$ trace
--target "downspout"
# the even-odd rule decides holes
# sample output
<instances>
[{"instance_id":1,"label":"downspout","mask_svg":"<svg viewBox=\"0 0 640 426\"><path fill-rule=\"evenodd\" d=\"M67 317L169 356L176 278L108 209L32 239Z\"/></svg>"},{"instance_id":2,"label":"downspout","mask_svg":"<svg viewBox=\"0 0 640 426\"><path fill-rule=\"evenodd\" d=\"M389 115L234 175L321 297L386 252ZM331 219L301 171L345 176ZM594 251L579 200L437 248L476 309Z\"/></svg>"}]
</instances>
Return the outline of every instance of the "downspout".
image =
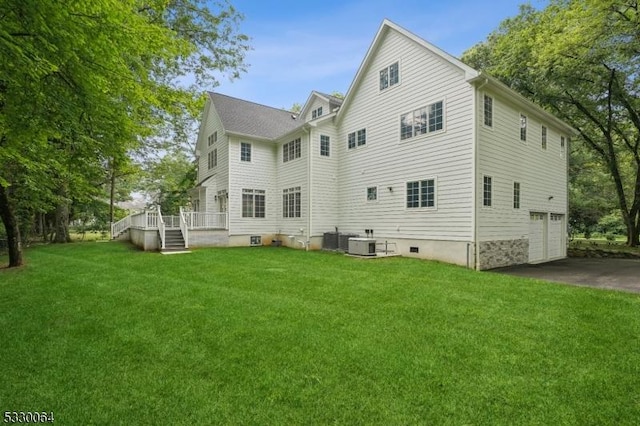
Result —
<instances>
[{"instance_id":1,"label":"downspout","mask_svg":"<svg viewBox=\"0 0 640 426\"><path fill-rule=\"evenodd\" d=\"M474 142L472 145L473 158L474 164L474 171L472 175L472 183L473 187L472 194L472 207L473 211L472 216L473 240L474 253L473 254L473 269L477 271L479 264L479 258L478 223L477 218L478 214L478 210L477 206L478 202L477 186L478 182L479 162L479 157L480 127L478 117L479 113L478 112L479 108L478 101L481 90L489 82L488 78L485 78L483 83L474 88L473 105L473 110L472 121L474 129ZM471 267L470 263L469 254L467 254L467 267Z\"/></svg>"},{"instance_id":2,"label":"downspout","mask_svg":"<svg viewBox=\"0 0 640 426\"><path fill-rule=\"evenodd\" d=\"M312 151L313 153L311 136L312 134L310 128L305 127L305 131L307 132L308 146L308 173L307 177L308 195L308 204L307 227L307 237L305 246L305 250L308 251L309 249L311 235L312 229L312 209L313 205L312 166Z\"/></svg>"}]
</instances>

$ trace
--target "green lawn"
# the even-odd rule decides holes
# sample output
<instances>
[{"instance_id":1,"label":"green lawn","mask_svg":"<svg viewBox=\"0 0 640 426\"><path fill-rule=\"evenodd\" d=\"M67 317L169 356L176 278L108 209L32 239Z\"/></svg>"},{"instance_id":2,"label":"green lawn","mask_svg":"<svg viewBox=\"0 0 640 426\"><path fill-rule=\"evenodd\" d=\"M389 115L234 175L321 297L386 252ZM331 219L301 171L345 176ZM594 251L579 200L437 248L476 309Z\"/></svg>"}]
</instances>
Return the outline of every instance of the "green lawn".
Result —
<instances>
[{"instance_id":1,"label":"green lawn","mask_svg":"<svg viewBox=\"0 0 640 426\"><path fill-rule=\"evenodd\" d=\"M0 415L7 411L53 411L57 424L461 424L619 425L640 423L640 295L552 284L413 259L397 258L362 260L331 253L298 251L282 248L235 248L198 250L191 254L167 256L141 252L121 243L84 243L33 248L26 252L27 266L17 270L0 270Z\"/></svg>"}]
</instances>

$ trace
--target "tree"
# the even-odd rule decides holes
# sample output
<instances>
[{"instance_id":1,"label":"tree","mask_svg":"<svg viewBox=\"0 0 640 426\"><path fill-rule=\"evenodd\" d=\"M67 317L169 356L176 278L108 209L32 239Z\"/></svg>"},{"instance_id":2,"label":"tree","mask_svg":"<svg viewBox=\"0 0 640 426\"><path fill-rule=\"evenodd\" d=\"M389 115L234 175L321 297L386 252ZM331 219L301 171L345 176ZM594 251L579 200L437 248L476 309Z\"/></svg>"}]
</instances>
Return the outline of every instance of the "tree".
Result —
<instances>
[{"instance_id":1,"label":"tree","mask_svg":"<svg viewBox=\"0 0 640 426\"><path fill-rule=\"evenodd\" d=\"M186 205L189 199L187 191L193 187L196 177L196 167L194 162L182 151L177 151L164 156L156 162L149 165L148 169L144 173L144 177L142 181L141 189L151 196L153 204L160 205L162 214L174 215L178 214L179 207Z\"/></svg>"},{"instance_id":2,"label":"tree","mask_svg":"<svg viewBox=\"0 0 640 426\"><path fill-rule=\"evenodd\" d=\"M54 209L58 211L61 239L66 239L64 227L72 200L93 195L98 182L105 180L105 166L115 159L121 159L145 145L153 147L153 137L170 123L177 128L184 110L193 110L199 98L196 94L203 86L214 87L218 73L230 73L233 78L244 70L244 52L248 49L246 36L237 33L236 27L241 17L229 3L198 0L136 0L76 2L44 2L36 0L5 0L0 5L0 105L0 214L7 233L10 267L22 264L20 221L19 211ZM183 88L177 82L189 75L194 81L190 88ZM108 168L113 175L118 170L114 161Z\"/></svg>"},{"instance_id":3,"label":"tree","mask_svg":"<svg viewBox=\"0 0 640 426\"><path fill-rule=\"evenodd\" d=\"M463 60L473 66L496 76L521 93L549 109L576 129L579 136L577 142L590 151L607 169L617 204L627 229L627 244L637 246L640 242L640 73L640 17L637 2L622 0L552 0L548 7L539 11L529 6L522 6L518 16L507 20L482 43L465 52Z\"/></svg>"}]
</instances>

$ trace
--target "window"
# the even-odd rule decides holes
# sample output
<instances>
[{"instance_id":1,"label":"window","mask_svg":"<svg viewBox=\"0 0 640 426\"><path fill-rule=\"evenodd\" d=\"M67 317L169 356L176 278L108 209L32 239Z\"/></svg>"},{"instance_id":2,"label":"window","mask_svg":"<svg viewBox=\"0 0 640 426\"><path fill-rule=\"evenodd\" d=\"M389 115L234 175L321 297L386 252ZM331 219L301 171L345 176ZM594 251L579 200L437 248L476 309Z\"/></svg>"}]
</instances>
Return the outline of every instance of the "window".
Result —
<instances>
[{"instance_id":1,"label":"window","mask_svg":"<svg viewBox=\"0 0 640 426\"><path fill-rule=\"evenodd\" d=\"M492 127L493 119L493 98L485 94L484 96L483 109L484 121L484 125L488 127Z\"/></svg>"},{"instance_id":2,"label":"window","mask_svg":"<svg viewBox=\"0 0 640 426\"><path fill-rule=\"evenodd\" d=\"M561 155L564 159L565 153L565 137L561 135L560 142Z\"/></svg>"},{"instance_id":3,"label":"window","mask_svg":"<svg viewBox=\"0 0 640 426\"><path fill-rule=\"evenodd\" d=\"M325 135L321 135L320 138L320 155L329 157L330 155L330 137Z\"/></svg>"},{"instance_id":4,"label":"window","mask_svg":"<svg viewBox=\"0 0 640 426\"><path fill-rule=\"evenodd\" d=\"M243 161L247 162L251 162L251 145L252 144L243 142L241 143L240 152L240 160Z\"/></svg>"},{"instance_id":5,"label":"window","mask_svg":"<svg viewBox=\"0 0 640 426\"><path fill-rule=\"evenodd\" d=\"M431 208L435 207L435 179L428 179L426 180L407 182L407 208L415 208L424 207Z\"/></svg>"},{"instance_id":6,"label":"window","mask_svg":"<svg viewBox=\"0 0 640 426\"><path fill-rule=\"evenodd\" d=\"M351 149L355 148L357 144L357 146L361 146L366 144L366 129L361 129L356 132L349 133L348 136L348 148Z\"/></svg>"},{"instance_id":7,"label":"window","mask_svg":"<svg viewBox=\"0 0 640 426\"><path fill-rule=\"evenodd\" d=\"M367 190L367 201L376 201L377 199L377 187L368 187Z\"/></svg>"},{"instance_id":8,"label":"window","mask_svg":"<svg viewBox=\"0 0 640 426\"><path fill-rule=\"evenodd\" d=\"M298 138L290 142L283 145L283 162L287 162L301 157L301 140L302 139Z\"/></svg>"},{"instance_id":9,"label":"window","mask_svg":"<svg viewBox=\"0 0 640 426\"><path fill-rule=\"evenodd\" d=\"M212 134L208 136L208 146L210 146L217 142L217 131Z\"/></svg>"},{"instance_id":10,"label":"window","mask_svg":"<svg viewBox=\"0 0 640 426\"><path fill-rule=\"evenodd\" d=\"M297 218L301 217L301 187L297 187L289 188L283 190L283 218Z\"/></svg>"},{"instance_id":11,"label":"window","mask_svg":"<svg viewBox=\"0 0 640 426\"><path fill-rule=\"evenodd\" d=\"M547 128L544 126L542 126L542 137L541 141L542 145L542 149L545 150L547 149Z\"/></svg>"},{"instance_id":12,"label":"window","mask_svg":"<svg viewBox=\"0 0 640 426\"><path fill-rule=\"evenodd\" d=\"M321 106L316 109L312 111L312 119L315 119L321 116L322 116L323 112L323 107Z\"/></svg>"},{"instance_id":13,"label":"window","mask_svg":"<svg viewBox=\"0 0 640 426\"><path fill-rule=\"evenodd\" d=\"M491 207L492 205L492 177L488 176L484 176L483 179L483 206L487 207Z\"/></svg>"},{"instance_id":14,"label":"window","mask_svg":"<svg viewBox=\"0 0 640 426\"><path fill-rule=\"evenodd\" d=\"M400 63L396 62L389 66L385 68L380 71L380 91L399 83L399 64Z\"/></svg>"},{"instance_id":15,"label":"window","mask_svg":"<svg viewBox=\"0 0 640 426\"><path fill-rule=\"evenodd\" d=\"M513 189L513 208L515 209L519 209L520 207L520 183L518 182L514 182Z\"/></svg>"},{"instance_id":16,"label":"window","mask_svg":"<svg viewBox=\"0 0 640 426\"><path fill-rule=\"evenodd\" d=\"M443 129L443 102L440 101L425 107L420 108L408 113L401 115L401 140L403 140L416 136L441 130Z\"/></svg>"},{"instance_id":17,"label":"window","mask_svg":"<svg viewBox=\"0 0 640 426\"><path fill-rule=\"evenodd\" d=\"M527 117L521 113L520 118L520 140L522 141L526 141L527 137Z\"/></svg>"},{"instance_id":18,"label":"window","mask_svg":"<svg viewBox=\"0 0 640 426\"><path fill-rule=\"evenodd\" d=\"M248 218L252 217L259 218L265 218L265 190L249 189L242 189L242 217Z\"/></svg>"},{"instance_id":19,"label":"window","mask_svg":"<svg viewBox=\"0 0 640 426\"><path fill-rule=\"evenodd\" d=\"M217 149L213 149L215 150L209 152L208 155L208 169L211 169L217 166Z\"/></svg>"}]
</instances>

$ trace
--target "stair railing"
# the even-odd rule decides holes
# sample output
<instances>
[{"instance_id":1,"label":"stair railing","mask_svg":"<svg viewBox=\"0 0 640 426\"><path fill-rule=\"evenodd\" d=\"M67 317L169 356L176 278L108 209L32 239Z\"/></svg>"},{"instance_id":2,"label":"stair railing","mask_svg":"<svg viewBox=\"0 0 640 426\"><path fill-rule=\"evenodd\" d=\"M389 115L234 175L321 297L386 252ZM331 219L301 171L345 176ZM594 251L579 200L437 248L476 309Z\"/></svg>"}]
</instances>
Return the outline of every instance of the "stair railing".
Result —
<instances>
[{"instance_id":1,"label":"stair railing","mask_svg":"<svg viewBox=\"0 0 640 426\"><path fill-rule=\"evenodd\" d=\"M186 250L189 246L189 241L188 224L186 218L185 212L184 212L182 207L179 208L180 228L184 241L184 246Z\"/></svg>"},{"instance_id":2,"label":"stair railing","mask_svg":"<svg viewBox=\"0 0 640 426\"><path fill-rule=\"evenodd\" d=\"M131 215L129 215L124 218L114 223L111 223L111 238L114 239L131 227Z\"/></svg>"},{"instance_id":3,"label":"stair railing","mask_svg":"<svg viewBox=\"0 0 640 426\"><path fill-rule=\"evenodd\" d=\"M162 217L160 206L158 204L157 209L157 219L158 223L157 224L159 232L161 247L161 249L165 249L165 225L164 221Z\"/></svg>"}]
</instances>

